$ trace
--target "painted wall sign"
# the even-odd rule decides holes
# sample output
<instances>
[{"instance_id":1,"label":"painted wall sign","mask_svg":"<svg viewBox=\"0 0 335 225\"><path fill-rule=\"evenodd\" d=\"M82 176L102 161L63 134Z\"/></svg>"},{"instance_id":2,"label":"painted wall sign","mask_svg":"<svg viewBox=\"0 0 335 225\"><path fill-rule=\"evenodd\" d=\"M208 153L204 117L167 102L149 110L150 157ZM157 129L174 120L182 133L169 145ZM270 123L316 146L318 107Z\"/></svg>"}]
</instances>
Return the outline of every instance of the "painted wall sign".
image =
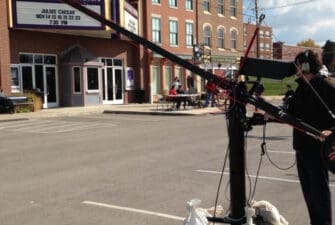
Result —
<instances>
[{"instance_id":1,"label":"painted wall sign","mask_svg":"<svg viewBox=\"0 0 335 225\"><path fill-rule=\"evenodd\" d=\"M57 0L12 0L13 4L13 15L14 27L31 28L63 29L104 29L104 26L99 22L70 6ZM80 2L88 8L96 12L101 15L104 15L104 0L81 0Z\"/></svg>"}]
</instances>

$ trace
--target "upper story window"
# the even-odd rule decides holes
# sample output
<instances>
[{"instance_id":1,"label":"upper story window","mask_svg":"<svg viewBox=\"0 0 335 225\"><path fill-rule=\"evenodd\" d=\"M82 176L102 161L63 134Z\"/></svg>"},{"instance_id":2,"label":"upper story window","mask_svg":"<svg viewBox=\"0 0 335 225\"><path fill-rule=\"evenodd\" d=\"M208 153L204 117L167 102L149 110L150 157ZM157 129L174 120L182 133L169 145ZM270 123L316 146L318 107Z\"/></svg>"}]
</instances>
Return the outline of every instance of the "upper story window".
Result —
<instances>
[{"instance_id":1,"label":"upper story window","mask_svg":"<svg viewBox=\"0 0 335 225\"><path fill-rule=\"evenodd\" d=\"M265 31L265 37L270 37L270 32L269 31Z\"/></svg>"},{"instance_id":2,"label":"upper story window","mask_svg":"<svg viewBox=\"0 0 335 225\"><path fill-rule=\"evenodd\" d=\"M259 36L262 37L264 36L264 31L263 30L259 30Z\"/></svg>"},{"instance_id":3,"label":"upper story window","mask_svg":"<svg viewBox=\"0 0 335 225\"><path fill-rule=\"evenodd\" d=\"M206 26L204 29L204 44L207 46L211 46L211 28L210 26Z\"/></svg>"},{"instance_id":4,"label":"upper story window","mask_svg":"<svg viewBox=\"0 0 335 225\"><path fill-rule=\"evenodd\" d=\"M232 17L237 17L237 5L236 0L230 0L230 13Z\"/></svg>"},{"instance_id":5,"label":"upper story window","mask_svg":"<svg viewBox=\"0 0 335 225\"><path fill-rule=\"evenodd\" d=\"M152 3L155 4L160 4L160 0L152 0Z\"/></svg>"},{"instance_id":6,"label":"upper story window","mask_svg":"<svg viewBox=\"0 0 335 225\"><path fill-rule=\"evenodd\" d=\"M170 20L169 22L170 38L170 45L178 45L178 22L174 20Z\"/></svg>"},{"instance_id":7,"label":"upper story window","mask_svg":"<svg viewBox=\"0 0 335 225\"><path fill-rule=\"evenodd\" d=\"M193 0L185 0L185 9L188 10L193 10Z\"/></svg>"},{"instance_id":8,"label":"upper story window","mask_svg":"<svg viewBox=\"0 0 335 225\"><path fill-rule=\"evenodd\" d=\"M160 18L154 17L152 19L152 41L155 43L161 43L161 22Z\"/></svg>"},{"instance_id":9,"label":"upper story window","mask_svg":"<svg viewBox=\"0 0 335 225\"><path fill-rule=\"evenodd\" d=\"M204 11L206 12L210 12L210 0L204 0L203 3Z\"/></svg>"},{"instance_id":10,"label":"upper story window","mask_svg":"<svg viewBox=\"0 0 335 225\"><path fill-rule=\"evenodd\" d=\"M218 14L223 15L225 14L225 12L224 9L225 11L224 6L224 0L218 0Z\"/></svg>"},{"instance_id":11,"label":"upper story window","mask_svg":"<svg viewBox=\"0 0 335 225\"><path fill-rule=\"evenodd\" d=\"M230 44L230 48L232 49L236 49L237 47L237 32L236 30L232 30L230 33L230 39L231 37Z\"/></svg>"},{"instance_id":12,"label":"upper story window","mask_svg":"<svg viewBox=\"0 0 335 225\"><path fill-rule=\"evenodd\" d=\"M177 0L169 0L169 6L172 7L177 7Z\"/></svg>"},{"instance_id":13,"label":"upper story window","mask_svg":"<svg viewBox=\"0 0 335 225\"><path fill-rule=\"evenodd\" d=\"M225 40L224 42L224 32L225 32L223 28L219 28L221 29L218 29L218 48L222 48L226 47L224 45Z\"/></svg>"},{"instance_id":14,"label":"upper story window","mask_svg":"<svg viewBox=\"0 0 335 225\"><path fill-rule=\"evenodd\" d=\"M191 47L193 44L193 23L187 22L186 23L186 45L187 47Z\"/></svg>"}]
</instances>

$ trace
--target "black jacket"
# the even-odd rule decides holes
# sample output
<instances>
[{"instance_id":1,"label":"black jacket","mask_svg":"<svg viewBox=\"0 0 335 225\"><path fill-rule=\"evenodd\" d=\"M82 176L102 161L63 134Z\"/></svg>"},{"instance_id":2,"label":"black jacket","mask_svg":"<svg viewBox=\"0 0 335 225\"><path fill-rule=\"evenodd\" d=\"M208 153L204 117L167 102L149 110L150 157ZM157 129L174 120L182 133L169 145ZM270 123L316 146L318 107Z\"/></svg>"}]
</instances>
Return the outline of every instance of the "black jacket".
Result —
<instances>
[{"instance_id":1,"label":"black jacket","mask_svg":"<svg viewBox=\"0 0 335 225\"><path fill-rule=\"evenodd\" d=\"M300 78L296 80L298 84L298 86L292 98L289 103L288 112L299 119L320 130L320 131L328 129L335 131L335 120L331 116L326 108L318 97L313 91L309 85ZM335 89L331 83L323 76L317 75L310 81L310 83L330 110L335 114ZM320 141L312 137L307 135L300 131L294 129L293 134L293 148L297 150L316 150L320 149L321 145Z\"/></svg>"}]
</instances>

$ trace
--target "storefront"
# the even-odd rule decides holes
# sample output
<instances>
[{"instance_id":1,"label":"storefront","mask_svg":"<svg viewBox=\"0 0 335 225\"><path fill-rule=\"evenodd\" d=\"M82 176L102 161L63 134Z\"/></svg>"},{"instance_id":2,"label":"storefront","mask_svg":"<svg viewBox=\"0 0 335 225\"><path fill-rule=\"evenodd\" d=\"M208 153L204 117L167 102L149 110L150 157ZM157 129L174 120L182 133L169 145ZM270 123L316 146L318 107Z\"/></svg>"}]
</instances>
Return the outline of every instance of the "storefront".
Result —
<instances>
[{"instance_id":1,"label":"storefront","mask_svg":"<svg viewBox=\"0 0 335 225\"><path fill-rule=\"evenodd\" d=\"M143 88L143 78L139 63L139 46L124 40L120 37L114 38L115 34L108 28L77 10L56 0L41 1L33 0L14 0L9 2L9 40L11 77L7 79L11 83L1 82L1 87L6 90L10 90L10 94L24 95L25 91L34 90L41 95L43 102L43 108L66 106L82 106L104 104L124 104L134 101L134 90ZM82 3L96 12L109 18L117 16L128 20L121 20L130 24L134 32L138 32L138 20L135 9L129 4L125 5L119 1L114 1L94 0L83 0ZM115 8L123 10L116 13ZM132 11L132 15L124 12ZM131 24L129 20L136 20Z\"/></svg>"}]
</instances>

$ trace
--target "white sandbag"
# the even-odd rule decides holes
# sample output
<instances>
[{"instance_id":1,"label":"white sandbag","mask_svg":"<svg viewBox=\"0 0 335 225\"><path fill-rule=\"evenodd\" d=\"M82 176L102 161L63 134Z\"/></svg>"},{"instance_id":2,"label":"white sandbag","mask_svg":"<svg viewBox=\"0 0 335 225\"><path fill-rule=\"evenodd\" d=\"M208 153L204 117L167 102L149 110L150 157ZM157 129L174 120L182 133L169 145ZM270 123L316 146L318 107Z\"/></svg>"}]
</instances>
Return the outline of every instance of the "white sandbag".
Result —
<instances>
[{"instance_id":1,"label":"white sandbag","mask_svg":"<svg viewBox=\"0 0 335 225\"><path fill-rule=\"evenodd\" d=\"M255 214L261 216L265 222L269 223L271 225L287 225L289 224L283 216L279 213L278 209L269 202L267 201L257 201L259 202L255 202L250 206L255 209Z\"/></svg>"},{"instance_id":2,"label":"white sandbag","mask_svg":"<svg viewBox=\"0 0 335 225\"><path fill-rule=\"evenodd\" d=\"M201 202L201 200L197 199L193 199L189 201L188 201L186 205L187 211L188 211L188 215L187 217L184 221L184 225L208 225L208 222L207 217L212 216L204 209L199 207Z\"/></svg>"}]
</instances>

